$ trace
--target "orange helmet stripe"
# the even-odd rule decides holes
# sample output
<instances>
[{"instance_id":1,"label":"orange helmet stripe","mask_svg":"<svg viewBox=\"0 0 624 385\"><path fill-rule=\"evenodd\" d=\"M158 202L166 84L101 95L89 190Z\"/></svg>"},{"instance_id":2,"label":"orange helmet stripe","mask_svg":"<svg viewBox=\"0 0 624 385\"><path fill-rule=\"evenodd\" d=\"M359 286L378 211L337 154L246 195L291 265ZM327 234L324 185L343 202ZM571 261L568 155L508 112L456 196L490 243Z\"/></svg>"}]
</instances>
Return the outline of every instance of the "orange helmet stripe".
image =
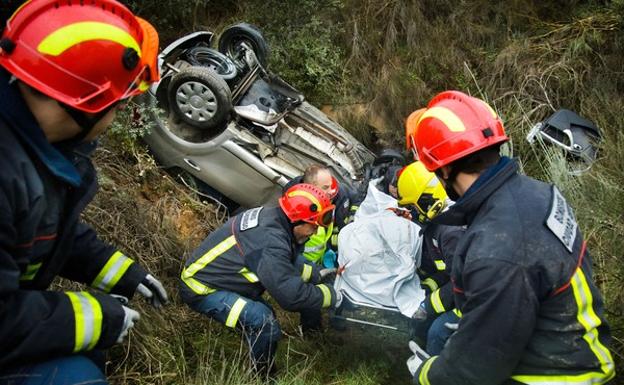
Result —
<instances>
[{"instance_id":1,"label":"orange helmet stripe","mask_svg":"<svg viewBox=\"0 0 624 385\"><path fill-rule=\"evenodd\" d=\"M455 113L448 109L440 106L436 106L428 109L421 115L418 121L417 125L425 119L430 118L434 118L444 123L448 129L452 132L461 132L466 131L466 127L462 121Z\"/></svg>"},{"instance_id":2,"label":"orange helmet stripe","mask_svg":"<svg viewBox=\"0 0 624 385\"><path fill-rule=\"evenodd\" d=\"M133 49L141 56L141 49L137 41L127 32L116 26L99 22L78 22L60 28L45 37L39 44L37 48L40 53L55 56L61 55L64 51L82 42L94 40L106 40L115 42L125 47L129 47Z\"/></svg>"}]
</instances>

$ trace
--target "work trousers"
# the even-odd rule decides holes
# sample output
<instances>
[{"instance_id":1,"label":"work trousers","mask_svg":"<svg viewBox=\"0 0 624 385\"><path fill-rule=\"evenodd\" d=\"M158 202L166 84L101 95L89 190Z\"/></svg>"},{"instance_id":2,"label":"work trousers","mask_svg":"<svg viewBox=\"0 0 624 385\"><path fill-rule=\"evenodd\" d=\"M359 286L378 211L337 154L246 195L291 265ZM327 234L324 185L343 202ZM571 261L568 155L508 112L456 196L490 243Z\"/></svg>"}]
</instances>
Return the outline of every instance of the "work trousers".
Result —
<instances>
[{"instance_id":1,"label":"work trousers","mask_svg":"<svg viewBox=\"0 0 624 385\"><path fill-rule=\"evenodd\" d=\"M84 356L77 355L51 359L40 363L25 365L17 368L0 371L0 385L77 385L81 384L98 385L104 385L108 384L105 376L98 366L90 359Z\"/></svg>"},{"instance_id":2,"label":"work trousers","mask_svg":"<svg viewBox=\"0 0 624 385\"><path fill-rule=\"evenodd\" d=\"M273 364L274 357L278 342L281 336L281 329L271 306L262 300L253 300L230 291L220 290L204 297L199 300L188 304L193 310L206 315L231 328L241 329L249 345L252 361L256 369L261 370L269 369Z\"/></svg>"},{"instance_id":3,"label":"work trousers","mask_svg":"<svg viewBox=\"0 0 624 385\"><path fill-rule=\"evenodd\" d=\"M426 351L431 355L439 355L447 341L454 332L455 331L449 328L444 324L454 324L459 322L460 318L452 311L447 311L436 318L431 325L428 331L427 336Z\"/></svg>"}]
</instances>

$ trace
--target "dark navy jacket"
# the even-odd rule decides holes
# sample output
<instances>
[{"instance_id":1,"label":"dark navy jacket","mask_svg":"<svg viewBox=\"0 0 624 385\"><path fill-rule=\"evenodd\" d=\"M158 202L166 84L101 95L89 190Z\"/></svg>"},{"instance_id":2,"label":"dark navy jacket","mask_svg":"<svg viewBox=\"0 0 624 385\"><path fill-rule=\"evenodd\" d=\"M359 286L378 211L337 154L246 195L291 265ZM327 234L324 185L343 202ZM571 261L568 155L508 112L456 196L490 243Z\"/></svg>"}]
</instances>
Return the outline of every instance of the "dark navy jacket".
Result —
<instances>
[{"instance_id":1,"label":"dark navy jacket","mask_svg":"<svg viewBox=\"0 0 624 385\"><path fill-rule=\"evenodd\" d=\"M302 245L297 245L292 230L292 225L280 207L258 207L244 212L232 218L221 227L210 234L192 254L186 262L182 275L181 294L184 301L190 303L201 299L203 295L209 295L216 290L225 290L234 292L254 300L259 299L266 289L282 308L289 311L295 311L333 306L336 301L334 289L331 285L316 284L319 279L319 267L298 262L297 257L301 252Z\"/></svg>"},{"instance_id":2,"label":"dark navy jacket","mask_svg":"<svg viewBox=\"0 0 624 385\"><path fill-rule=\"evenodd\" d=\"M463 314L458 330L451 338L441 354L426 361L415 375L416 382L434 385L473 384L484 385L520 383L534 384L603 383L614 376L614 364L608 349L610 330L605 320L602 298L592 278L591 260L571 208L556 187L518 174L516 162L503 157L499 164L485 171L458 202L433 221L450 225L467 225L467 231L458 242L453 258L452 279L456 305Z\"/></svg>"},{"instance_id":3,"label":"dark navy jacket","mask_svg":"<svg viewBox=\"0 0 624 385\"><path fill-rule=\"evenodd\" d=\"M79 221L80 214L96 192L97 186L96 173L88 157L89 146L64 153L49 144L14 84L9 84L7 72L0 70L0 306L0 369L82 351L111 346L120 334L124 313L118 301L105 294L75 294L46 290L57 275L80 282L103 287L108 283L107 291L131 297L146 272L124 256L117 256L115 261L125 262L125 273L117 280L112 280L105 274L118 268L107 263L116 251L113 247L99 240L92 229ZM81 303L86 307L93 306L94 312L81 306L80 301L93 298L92 302ZM94 333L81 335L86 329Z\"/></svg>"}]
</instances>

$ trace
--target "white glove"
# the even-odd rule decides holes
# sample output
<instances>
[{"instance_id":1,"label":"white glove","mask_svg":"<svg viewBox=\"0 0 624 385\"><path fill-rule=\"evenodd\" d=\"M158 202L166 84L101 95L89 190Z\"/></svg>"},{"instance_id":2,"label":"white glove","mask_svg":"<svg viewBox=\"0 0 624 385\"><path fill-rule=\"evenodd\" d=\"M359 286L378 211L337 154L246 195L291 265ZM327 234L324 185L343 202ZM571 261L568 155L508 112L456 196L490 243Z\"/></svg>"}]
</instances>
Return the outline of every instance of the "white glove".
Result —
<instances>
[{"instance_id":1,"label":"white glove","mask_svg":"<svg viewBox=\"0 0 624 385\"><path fill-rule=\"evenodd\" d=\"M339 290L337 290L335 291L336 295L336 301L334 306L335 308L339 308L341 305L343 300L343 296Z\"/></svg>"},{"instance_id":2,"label":"white glove","mask_svg":"<svg viewBox=\"0 0 624 385\"><path fill-rule=\"evenodd\" d=\"M408 345L413 354L406 362L408 369L413 377L417 371L424 361L431 357L430 355L423 350L417 343L413 341L409 341Z\"/></svg>"},{"instance_id":3,"label":"white glove","mask_svg":"<svg viewBox=\"0 0 624 385\"><path fill-rule=\"evenodd\" d=\"M125 337L128 335L129 331L140 318L140 314L136 311L128 307L122 305L124 312L124 317L122 329L120 334L116 342L118 343L122 343Z\"/></svg>"},{"instance_id":4,"label":"white glove","mask_svg":"<svg viewBox=\"0 0 624 385\"><path fill-rule=\"evenodd\" d=\"M454 332L456 332L457 331L459 327L459 323L452 323L448 322L443 325L448 329Z\"/></svg>"},{"instance_id":5,"label":"white glove","mask_svg":"<svg viewBox=\"0 0 624 385\"><path fill-rule=\"evenodd\" d=\"M137 292L146 298L150 304L157 308L159 308L168 303L168 297L163 285L160 281L155 278L149 273L137 287Z\"/></svg>"}]
</instances>

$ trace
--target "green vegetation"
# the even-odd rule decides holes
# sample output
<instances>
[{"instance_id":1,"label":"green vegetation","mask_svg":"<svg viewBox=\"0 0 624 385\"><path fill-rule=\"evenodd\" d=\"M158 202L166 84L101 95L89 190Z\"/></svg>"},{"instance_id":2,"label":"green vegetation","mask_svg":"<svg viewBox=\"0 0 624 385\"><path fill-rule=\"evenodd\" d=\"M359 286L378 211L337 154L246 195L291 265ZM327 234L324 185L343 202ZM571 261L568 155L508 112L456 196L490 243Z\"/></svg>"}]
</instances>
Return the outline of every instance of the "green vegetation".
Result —
<instances>
[{"instance_id":1,"label":"green vegetation","mask_svg":"<svg viewBox=\"0 0 624 385\"><path fill-rule=\"evenodd\" d=\"M447 0L400 1L392 0L216 1L134 1L135 10L160 28L164 44L183 33L204 27L218 32L235 21L249 21L262 28L272 48L270 68L301 89L313 103L347 107L353 104L364 106L363 113L341 115L341 122L366 143L403 147L403 120L412 111L425 105L434 94L445 89L460 89L488 100L502 116L513 141L509 151L519 158L527 175L556 182L572 203L592 253L596 279L602 291L614 337L612 347L620 374L624 369L624 296L621 286L624 279L624 172L624 72L623 2L583 1L552 2L475 0L459 2ZM110 368L114 383L151 384L259 384L249 371L239 335L190 312L177 297L176 280L186 255L202 238L223 221L223 214L210 204L203 203L162 173L132 136L110 136L98 153L102 190L85 216L100 232L165 280L174 302L161 314L141 305L143 318L127 344L114 350ZM317 338L301 338L297 332L297 315L279 314L286 334L279 351L280 384L352 384L409 383L404 361L409 353L399 335L390 340L374 331L331 332ZM605 134L599 159L589 172L579 177L569 176L565 159L551 148L529 147L524 138L531 126L559 108L568 108L595 122ZM371 129L372 119L386 123ZM120 120L121 128L129 123Z\"/></svg>"}]
</instances>

